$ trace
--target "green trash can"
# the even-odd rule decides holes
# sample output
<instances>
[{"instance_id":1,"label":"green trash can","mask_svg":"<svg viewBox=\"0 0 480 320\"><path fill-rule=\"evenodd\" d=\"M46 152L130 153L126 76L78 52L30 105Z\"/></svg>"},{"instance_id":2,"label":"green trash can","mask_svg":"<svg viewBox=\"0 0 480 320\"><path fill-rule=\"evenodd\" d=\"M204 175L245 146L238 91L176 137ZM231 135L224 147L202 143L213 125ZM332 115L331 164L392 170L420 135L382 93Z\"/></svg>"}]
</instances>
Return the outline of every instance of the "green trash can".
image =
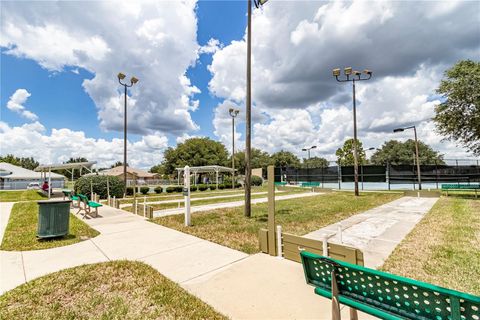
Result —
<instances>
[{"instance_id":1,"label":"green trash can","mask_svg":"<svg viewBox=\"0 0 480 320\"><path fill-rule=\"evenodd\" d=\"M38 201L39 209L37 237L42 238L48 238L64 236L68 234L69 230L69 226L70 208L71 200L47 200L43 201Z\"/></svg>"}]
</instances>

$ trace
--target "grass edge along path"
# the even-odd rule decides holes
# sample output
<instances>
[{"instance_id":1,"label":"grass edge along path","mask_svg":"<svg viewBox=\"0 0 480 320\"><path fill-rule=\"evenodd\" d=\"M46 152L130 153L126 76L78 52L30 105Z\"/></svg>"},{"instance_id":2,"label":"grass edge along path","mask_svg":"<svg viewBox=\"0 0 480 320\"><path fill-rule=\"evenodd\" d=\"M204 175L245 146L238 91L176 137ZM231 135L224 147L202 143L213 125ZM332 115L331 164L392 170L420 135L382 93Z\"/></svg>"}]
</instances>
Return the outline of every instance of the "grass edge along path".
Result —
<instances>
[{"instance_id":1,"label":"grass edge along path","mask_svg":"<svg viewBox=\"0 0 480 320\"><path fill-rule=\"evenodd\" d=\"M276 201L276 224L281 225L284 232L302 235L319 229L325 226L347 218L353 215L394 200L400 198L401 194L387 193L363 193L357 198L347 192L332 192L316 196ZM185 227L183 214L155 218L151 220L161 225L186 233L250 254L259 252L258 237L258 229L267 227L268 203L252 204L252 218L246 218L243 214L243 207L228 208L196 213L192 214L192 227Z\"/></svg>"},{"instance_id":2,"label":"grass edge along path","mask_svg":"<svg viewBox=\"0 0 480 320\"><path fill-rule=\"evenodd\" d=\"M50 274L24 284L0 296L0 319L154 319L227 319L211 307L192 295L145 263L124 260L99 263L75 267Z\"/></svg>"},{"instance_id":3,"label":"grass edge along path","mask_svg":"<svg viewBox=\"0 0 480 320\"><path fill-rule=\"evenodd\" d=\"M39 240L36 236L37 232L38 214L38 204L34 201L30 202L22 202L14 204L10 216L0 248L0 250L11 251L20 251L45 249L70 245L99 235L99 232L92 228L71 213L70 215L69 234L64 237L55 238L46 240Z\"/></svg>"},{"instance_id":4,"label":"grass edge along path","mask_svg":"<svg viewBox=\"0 0 480 320\"><path fill-rule=\"evenodd\" d=\"M232 195L231 197L217 198L211 198L207 197L203 198L195 197L197 198L191 198L191 207L211 204L226 203L240 201L244 200L244 195ZM154 211L159 211L177 208L184 208L184 199L182 198L176 202L172 202L152 204L146 204L152 207ZM292 190L276 194L279 196L289 195L293 194L310 193L310 190ZM267 198L269 194L252 194L251 199ZM126 211L133 212L133 206L126 206L121 208ZM141 204L144 202L140 201L137 203Z\"/></svg>"},{"instance_id":5,"label":"grass edge along path","mask_svg":"<svg viewBox=\"0 0 480 320\"><path fill-rule=\"evenodd\" d=\"M0 202L14 202L23 201L40 200L45 199L48 197L39 191L33 190L16 190L14 191L0 191Z\"/></svg>"},{"instance_id":6,"label":"grass edge along path","mask_svg":"<svg viewBox=\"0 0 480 320\"><path fill-rule=\"evenodd\" d=\"M425 216L396 248L381 268L384 271L445 287L473 294L480 295L480 201L451 196L449 197L441 197L429 213Z\"/></svg>"}]
</instances>

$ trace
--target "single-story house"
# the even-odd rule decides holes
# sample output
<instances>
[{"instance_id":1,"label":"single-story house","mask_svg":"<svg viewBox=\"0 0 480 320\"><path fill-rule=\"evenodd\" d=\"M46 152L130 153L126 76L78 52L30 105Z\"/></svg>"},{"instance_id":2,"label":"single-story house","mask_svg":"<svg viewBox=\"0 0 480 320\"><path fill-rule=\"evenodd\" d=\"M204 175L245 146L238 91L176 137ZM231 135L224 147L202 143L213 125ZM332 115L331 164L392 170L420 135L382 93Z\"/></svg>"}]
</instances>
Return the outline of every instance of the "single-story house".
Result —
<instances>
[{"instance_id":1,"label":"single-story house","mask_svg":"<svg viewBox=\"0 0 480 320\"><path fill-rule=\"evenodd\" d=\"M28 185L32 182L36 182L42 185L43 181L48 180L48 174L46 177L42 172L37 172L17 166L4 162L0 162L0 189L7 190L11 189L12 190L26 189ZM64 188L65 178L62 174L51 173L51 187L56 188Z\"/></svg>"},{"instance_id":2,"label":"single-story house","mask_svg":"<svg viewBox=\"0 0 480 320\"><path fill-rule=\"evenodd\" d=\"M136 184L147 184L152 183L156 180L159 179L159 175L155 173L152 173L138 169L132 168L127 166L127 184L131 184L134 180ZM97 173L100 175L116 176L123 180L124 175L123 166L118 166L113 168L100 171ZM89 175L98 174L96 173L91 173Z\"/></svg>"}]
</instances>

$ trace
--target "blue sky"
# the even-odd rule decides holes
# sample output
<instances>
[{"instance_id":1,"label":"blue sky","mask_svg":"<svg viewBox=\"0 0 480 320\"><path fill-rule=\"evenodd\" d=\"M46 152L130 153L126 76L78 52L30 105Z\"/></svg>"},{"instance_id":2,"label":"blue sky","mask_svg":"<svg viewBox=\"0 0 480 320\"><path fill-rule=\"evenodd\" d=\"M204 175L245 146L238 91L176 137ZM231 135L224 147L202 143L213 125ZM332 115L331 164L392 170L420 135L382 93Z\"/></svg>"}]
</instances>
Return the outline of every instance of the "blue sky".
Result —
<instances>
[{"instance_id":1,"label":"blue sky","mask_svg":"<svg viewBox=\"0 0 480 320\"><path fill-rule=\"evenodd\" d=\"M41 162L62 162L71 157L87 157L105 167L121 159L123 130L123 95L115 75L120 71L141 80L129 93L129 162L138 167L147 168L162 161L163 150L190 137L207 136L231 147L231 120L227 109L234 107L240 109L235 136L238 151L244 148L245 60L246 1L184 1L139 2L1 1L0 74L0 154L12 153L18 156L33 156ZM357 94L359 138L367 146L380 147L386 140L411 138L407 133L394 135L391 130L398 126L416 124L421 139L449 158L463 158L471 156L467 150L439 135L432 120L435 105L442 99L434 93L444 71L461 59L477 59L480 54L480 8L476 2L374 1L331 2L323 1L271 1L262 8L253 10L253 146L271 153L285 149L303 157L302 147L317 145L314 154L334 161L335 152L352 133L351 86L335 82L331 75L332 68L351 66L358 70L373 69L372 81L358 83Z\"/></svg>"},{"instance_id":2,"label":"blue sky","mask_svg":"<svg viewBox=\"0 0 480 320\"><path fill-rule=\"evenodd\" d=\"M19 88L26 88L32 95L26 105L28 109L38 115L42 120L42 124L47 128L67 127L73 130L80 130L85 132L87 136L108 138L121 137L123 133L101 130L98 124L95 103L83 89L82 82L85 78L93 78L93 74L82 68L68 67L62 72L50 72L42 68L38 63L31 59L13 56L5 54L2 49L1 62L1 94L0 101L2 108L2 120L12 125L21 125L24 119L18 114L5 108L10 96ZM197 41L201 45L206 45L211 38L219 39L221 43L229 44L232 40L242 39L245 28L246 18L246 4L239 1L199 1L196 11L198 19ZM210 94L207 87L212 75L206 68L212 61L212 55L205 54L200 56L195 66L189 68L186 73L193 85L197 86L202 92L194 97L202 102L202 107L192 114L192 119L202 128L195 134L213 137L213 129L211 120L213 111L217 104L222 100ZM133 141L142 138L137 135L132 135ZM71 72L73 70L79 74Z\"/></svg>"}]
</instances>

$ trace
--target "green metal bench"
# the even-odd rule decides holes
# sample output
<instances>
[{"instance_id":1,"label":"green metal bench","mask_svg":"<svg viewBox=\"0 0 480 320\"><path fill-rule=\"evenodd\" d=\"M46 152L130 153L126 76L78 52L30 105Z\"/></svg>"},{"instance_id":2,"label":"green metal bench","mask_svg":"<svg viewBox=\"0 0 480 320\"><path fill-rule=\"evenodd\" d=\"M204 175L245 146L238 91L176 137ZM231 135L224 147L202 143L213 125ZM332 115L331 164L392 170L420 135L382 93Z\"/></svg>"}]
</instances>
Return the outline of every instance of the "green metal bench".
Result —
<instances>
[{"instance_id":1,"label":"green metal bench","mask_svg":"<svg viewBox=\"0 0 480 320\"><path fill-rule=\"evenodd\" d=\"M301 185L301 187L319 187L320 185L320 183L318 182L302 182Z\"/></svg>"},{"instance_id":2,"label":"green metal bench","mask_svg":"<svg viewBox=\"0 0 480 320\"><path fill-rule=\"evenodd\" d=\"M84 212L83 218L85 218L87 214L97 218L98 214L98 207L102 207L103 205L99 203L92 201L89 200L88 197L82 194L78 194L77 196L79 197L80 201L83 205L83 209L80 204L79 209L80 210L76 213ZM92 207L95 211L95 215L92 215Z\"/></svg>"},{"instance_id":3,"label":"green metal bench","mask_svg":"<svg viewBox=\"0 0 480 320\"><path fill-rule=\"evenodd\" d=\"M480 320L480 297L440 287L430 284L355 265L314 254L302 250L301 257L307 283L316 287L314 293L332 300L332 319L340 319L340 304L346 305L352 308L383 319L416 319L425 320L429 319L440 320L446 319L451 320ZM350 312L350 319L357 319L356 311Z\"/></svg>"},{"instance_id":4,"label":"green metal bench","mask_svg":"<svg viewBox=\"0 0 480 320\"><path fill-rule=\"evenodd\" d=\"M448 192L449 190L456 191L460 191L469 190L467 191L474 190L475 192L475 196L477 199L477 190L480 190L480 184L463 184L458 183L454 184L443 184L441 185L441 189L442 191L446 191L446 195L448 196Z\"/></svg>"}]
</instances>

